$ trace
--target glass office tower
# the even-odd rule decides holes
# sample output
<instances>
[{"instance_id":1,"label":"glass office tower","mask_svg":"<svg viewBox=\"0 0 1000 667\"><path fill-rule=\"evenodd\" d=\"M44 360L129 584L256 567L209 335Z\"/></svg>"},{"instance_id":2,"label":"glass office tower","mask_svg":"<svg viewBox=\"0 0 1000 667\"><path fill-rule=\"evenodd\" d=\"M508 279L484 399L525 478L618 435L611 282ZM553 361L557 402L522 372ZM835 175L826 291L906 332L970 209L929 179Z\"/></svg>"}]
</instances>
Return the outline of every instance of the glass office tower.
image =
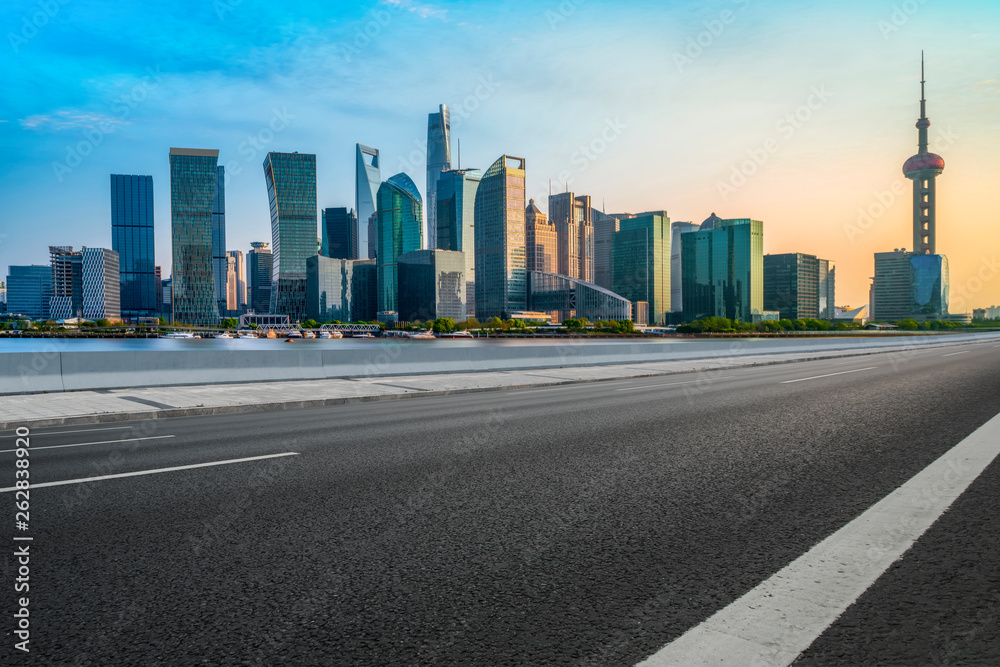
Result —
<instances>
[{"instance_id":1,"label":"glass office tower","mask_svg":"<svg viewBox=\"0 0 1000 667\"><path fill-rule=\"evenodd\" d=\"M437 248L445 250L463 252L465 257L466 309L468 316L475 315L475 200L482 177L481 170L452 170L441 173L437 185Z\"/></svg>"},{"instance_id":2,"label":"glass office tower","mask_svg":"<svg viewBox=\"0 0 1000 667\"><path fill-rule=\"evenodd\" d=\"M403 172L388 179L379 189L377 195L378 214L377 231L378 245L377 256L379 297L378 313L398 312L398 257L402 254L421 249L423 211L421 195L412 180Z\"/></svg>"},{"instance_id":3,"label":"glass office tower","mask_svg":"<svg viewBox=\"0 0 1000 667\"><path fill-rule=\"evenodd\" d=\"M610 289L612 285L611 268L612 244L613 234L620 230L619 219L596 209L592 210L594 234L594 282L599 286Z\"/></svg>"},{"instance_id":4,"label":"glass office tower","mask_svg":"<svg viewBox=\"0 0 1000 667\"><path fill-rule=\"evenodd\" d=\"M713 214L701 227L699 231L682 234L682 254L683 306L684 320L691 321L712 316L752 323L754 314L763 313L763 222L747 219L722 220Z\"/></svg>"},{"instance_id":5,"label":"glass office tower","mask_svg":"<svg viewBox=\"0 0 1000 667\"><path fill-rule=\"evenodd\" d=\"M273 258L267 242L251 242L252 249L247 255L246 280L248 287L248 308L259 314L265 314L269 312L273 262Z\"/></svg>"},{"instance_id":6,"label":"glass office tower","mask_svg":"<svg viewBox=\"0 0 1000 667\"><path fill-rule=\"evenodd\" d=\"M218 301L216 297L213 262L213 220L218 177L218 150L170 148L172 267L171 300L173 322L214 327L219 321Z\"/></svg>"},{"instance_id":7,"label":"glass office tower","mask_svg":"<svg viewBox=\"0 0 1000 667\"><path fill-rule=\"evenodd\" d=\"M836 313L836 266L834 261L821 259L819 261L819 311L821 319L833 320Z\"/></svg>"},{"instance_id":8,"label":"glass office tower","mask_svg":"<svg viewBox=\"0 0 1000 667\"><path fill-rule=\"evenodd\" d=\"M428 123L427 146L426 212L427 216L424 232L428 249L439 249L437 220L438 188L438 181L443 171L451 170L450 131L450 112L448 106L443 104L439 106L439 112L429 114Z\"/></svg>"},{"instance_id":9,"label":"glass office tower","mask_svg":"<svg viewBox=\"0 0 1000 667\"><path fill-rule=\"evenodd\" d=\"M665 210L639 214L635 217L619 220L619 231L612 234L612 292L627 298L631 303L644 302L649 304L649 316L652 324L665 325L671 308L670 272L671 222Z\"/></svg>"},{"instance_id":10,"label":"glass office tower","mask_svg":"<svg viewBox=\"0 0 1000 667\"><path fill-rule=\"evenodd\" d=\"M587 196L576 196L572 191L549 196L549 208L548 219L555 227L557 238L557 274L594 283L594 230L592 220L591 198Z\"/></svg>"},{"instance_id":11,"label":"glass office tower","mask_svg":"<svg viewBox=\"0 0 1000 667\"><path fill-rule=\"evenodd\" d=\"M820 317L819 269L820 261L816 256L799 253L788 253L773 255L765 255L763 259L763 310L778 311L780 318L793 320L809 318L815 319Z\"/></svg>"},{"instance_id":12,"label":"glass office tower","mask_svg":"<svg viewBox=\"0 0 1000 667\"><path fill-rule=\"evenodd\" d=\"M271 214L272 238L272 279L270 305L270 313L288 315L293 323L306 318L306 260L316 254L317 224L316 181L316 156L312 154L270 152L263 163Z\"/></svg>"},{"instance_id":13,"label":"glass office tower","mask_svg":"<svg viewBox=\"0 0 1000 667\"><path fill-rule=\"evenodd\" d=\"M371 237L374 231L373 217L376 213L376 197L381 184L379 153L378 149L363 145L359 143L356 147L356 204L355 208L357 219L358 259L373 258L372 253L377 244Z\"/></svg>"},{"instance_id":14,"label":"glass office tower","mask_svg":"<svg viewBox=\"0 0 1000 667\"><path fill-rule=\"evenodd\" d=\"M154 216L152 175L123 175L115 174L110 176L111 190L112 247L118 254L120 265L120 297L121 315L127 318L150 317L160 312L161 306L157 298L159 281L156 275L154 243Z\"/></svg>"},{"instance_id":15,"label":"glass office tower","mask_svg":"<svg viewBox=\"0 0 1000 667\"><path fill-rule=\"evenodd\" d=\"M323 210L321 224L321 247L320 254L326 257L340 259L356 259L358 255L358 221L354 211L342 208L327 208Z\"/></svg>"},{"instance_id":16,"label":"glass office tower","mask_svg":"<svg viewBox=\"0 0 1000 667\"><path fill-rule=\"evenodd\" d=\"M49 318L50 312L49 307L52 294L52 271L49 265L33 265L21 266L11 265L8 269L6 284L7 292L7 313L21 315L33 320L45 320Z\"/></svg>"},{"instance_id":17,"label":"glass office tower","mask_svg":"<svg viewBox=\"0 0 1000 667\"><path fill-rule=\"evenodd\" d=\"M375 319L373 292L375 265L374 260L347 260L319 255L307 259L307 307L308 317L322 323L337 321L341 322L368 321Z\"/></svg>"},{"instance_id":18,"label":"glass office tower","mask_svg":"<svg viewBox=\"0 0 1000 667\"><path fill-rule=\"evenodd\" d=\"M225 193L225 175L224 166L217 166L216 185L213 201L212 224L212 237L213 269L216 297L220 314L225 313L228 308L227 295L228 268L229 264L226 248Z\"/></svg>"},{"instance_id":19,"label":"glass office tower","mask_svg":"<svg viewBox=\"0 0 1000 667\"><path fill-rule=\"evenodd\" d=\"M939 254L922 254L912 256L910 260L912 280L912 306L911 313L917 320L932 320L946 317L949 313L949 269L947 257Z\"/></svg>"},{"instance_id":20,"label":"glass office tower","mask_svg":"<svg viewBox=\"0 0 1000 667\"><path fill-rule=\"evenodd\" d=\"M694 223L678 221L671 224L671 254L670 259L671 313L682 313L683 303L682 260L682 248L681 235L693 231L698 231L700 226Z\"/></svg>"},{"instance_id":21,"label":"glass office tower","mask_svg":"<svg viewBox=\"0 0 1000 667\"><path fill-rule=\"evenodd\" d=\"M465 299L465 258L462 252L439 250L418 250L398 256L399 304L399 321L425 321L449 317L459 323L467 318Z\"/></svg>"},{"instance_id":22,"label":"glass office tower","mask_svg":"<svg viewBox=\"0 0 1000 667\"><path fill-rule=\"evenodd\" d=\"M527 302L526 266L525 189L525 159L504 155L485 172L476 195L475 220L476 315L482 321L498 317L505 320L511 318L511 313L525 311Z\"/></svg>"}]
</instances>

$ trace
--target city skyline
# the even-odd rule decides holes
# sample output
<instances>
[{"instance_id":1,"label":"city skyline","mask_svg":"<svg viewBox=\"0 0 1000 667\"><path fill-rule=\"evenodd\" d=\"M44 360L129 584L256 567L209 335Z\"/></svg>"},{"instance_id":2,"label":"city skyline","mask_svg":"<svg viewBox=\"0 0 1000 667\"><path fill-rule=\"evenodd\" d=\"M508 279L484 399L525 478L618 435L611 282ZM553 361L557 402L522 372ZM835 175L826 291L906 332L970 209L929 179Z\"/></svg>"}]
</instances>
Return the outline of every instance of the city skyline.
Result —
<instances>
[{"instance_id":1,"label":"city skyline","mask_svg":"<svg viewBox=\"0 0 1000 667\"><path fill-rule=\"evenodd\" d=\"M155 188L157 264L170 276L168 171L160 156L172 144L221 149L219 165L228 166L228 249L249 250L249 242L268 238L269 219L257 164L269 150L317 154L318 208L353 204L355 143L380 147L383 173L406 172L425 195L426 115L447 103L451 108L453 138L463 140L462 167L484 169L501 153L524 155L532 164L526 195L545 206L549 178L556 193L568 189L591 196L595 209L633 212L666 209L672 220L703 220L713 210L725 218L751 217L768 221L765 253L802 252L826 256L838 263L838 305L861 305L867 298L874 254L910 245L910 186L899 170L899 158L913 153L912 125L919 96L919 51L926 46L931 151L943 155L950 168L939 186L938 252L949 255L952 270L953 312L964 312L1000 301L992 254L962 239L992 237L987 192L1000 174L991 157L1000 143L997 115L1000 87L988 65L999 51L988 36L1000 23L1000 10L986 3L966 2L940 7L921 5L914 13L893 17L893 8L847 3L836 8L806 7L793 20L751 3L723 1L692 10L639 3L568 3L571 12L512 3L506 9L374 2L349 11L304 9L295 17L247 1L197 8L206 15L195 31L200 38L218 35L260 52L261 62L190 46L180 63L168 42L153 40L137 54L110 35L138 21L124 9L103 16L103 27L84 15L91 2L64 6L28 41L9 45L16 55L4 67L15 92L0 117L0 130L12 151L2 181L7 201L0 250L0 265L44 263L49 241L109 247L110 203L97 185L113 173L152 174ZM512 56L453 62L452 77L430 83L411 73L445 61L463 47L485 55L504 47ZM614 74L643 47L659 63L653 90L645 74ZM398 58L400 36L438 43L423 64ZM294 41L294 48L251 28L263 11ZM105 40L94 55L81 59L78 38L66 40L68 26ZM561 47L586 35L607 36L595 53L566 55ZM325 76L328 95L352 98L320 109L304 95ZM379 68L410 93L405 106L377 94L388 83ZM374 21L379 30L365 49L354 46L355 34ZM35 5L13 2L3 10L13 26ZM87 140L91 151L74 167L67 162L67 149ZM155 9L165 32L185 13ZM867 37L833 59L826 54L857 34ZM263 65L288 64L287 80L265 73ZM35 199L44 195L52 214L39 216ZM764 36L787 30L787 40L770 45ZM648 29L634 21L638 12L648 17ZM573 99L571 115L560 98ZM629 49L615 45L627 34ZM298 76L303 91L289 86Z\"/></svg>"}]
</instances>

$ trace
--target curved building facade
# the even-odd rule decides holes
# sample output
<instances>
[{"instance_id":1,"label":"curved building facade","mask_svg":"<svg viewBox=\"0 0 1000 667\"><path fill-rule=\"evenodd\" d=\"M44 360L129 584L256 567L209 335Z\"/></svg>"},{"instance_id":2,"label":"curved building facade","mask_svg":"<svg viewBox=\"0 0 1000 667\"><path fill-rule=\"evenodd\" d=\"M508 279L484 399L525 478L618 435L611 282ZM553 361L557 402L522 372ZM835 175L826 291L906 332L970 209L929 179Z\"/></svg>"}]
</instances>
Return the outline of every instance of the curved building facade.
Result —
<instances>
[{"instance_id":1,"label":"curved building facade","mask_svg":"<svg viewBox=\"0 0 1000 667\"><path fill-rule=\"evenodd\" d=\"M378 312L398 312L398 257L405 253L422 249L422 222L423 218L422 201L419 191L410 177L403 172L390 178L379 188L377 196L377 224Z\"/></svg>"},{"instance_id":2,"label":"curved building facade","mask_svg":"<svg viewBox=\"0 0 1000 667\"><path fill-rule=\"evenodd\" d=\"M628 299L596 284L562 275L531 271L527 273L528 293L528 310L542 312L558 311L585 318L591 321L606 320L632 320L632 305Z\"/></svg>"}]
</instances>

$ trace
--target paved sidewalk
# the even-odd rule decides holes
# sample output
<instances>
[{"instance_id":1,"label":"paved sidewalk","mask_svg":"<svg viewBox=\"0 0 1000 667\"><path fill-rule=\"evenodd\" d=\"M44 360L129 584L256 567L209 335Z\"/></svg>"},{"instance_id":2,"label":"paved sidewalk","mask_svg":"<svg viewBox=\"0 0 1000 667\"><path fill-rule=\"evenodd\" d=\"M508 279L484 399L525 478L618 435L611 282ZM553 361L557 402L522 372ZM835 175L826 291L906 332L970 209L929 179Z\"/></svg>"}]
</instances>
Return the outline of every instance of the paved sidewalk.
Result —
<instances>
[{"instance_id":1,"label":"paved sidewalk","mask_svg":"<svg viewBox=\"0 0 1000 667\"><path fill-rule=\"evenodd\" d=\"M696 372L707 372L745 367L854 356L887 355L903 358L912 347L902 346L893 349L830 351L799 355L779 354L619 365L516 371L292 381L246 384L226 384L82 391L60 393L0 396L0 431L23 426L37 427L138 420L200 415L266 411L325 406L354 402L446 395L505 389L615 380Z\"/></svg>"}]
</instances>

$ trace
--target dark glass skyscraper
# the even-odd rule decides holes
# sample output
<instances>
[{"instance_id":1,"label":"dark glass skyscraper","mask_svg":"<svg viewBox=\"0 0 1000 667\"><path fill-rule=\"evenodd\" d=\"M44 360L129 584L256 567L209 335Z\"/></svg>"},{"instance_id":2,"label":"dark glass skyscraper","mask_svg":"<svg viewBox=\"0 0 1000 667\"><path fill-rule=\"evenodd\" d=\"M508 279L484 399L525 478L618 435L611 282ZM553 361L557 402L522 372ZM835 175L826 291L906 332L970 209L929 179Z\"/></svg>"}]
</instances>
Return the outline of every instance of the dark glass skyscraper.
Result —
<instances>
[{"instance_id":1,"label":"dark glass skyscraper","mask_svg":"<svg viewBox=\"0 0 1000 667\"><path fill-rule=\"evenodd\" d=\"M218 176L218 150L170 148L172 264L171 301L173 322L197 325L215 326L219 319L218 302L216 298L213 263L213 218Z\"/></svg>"},{"instance_id":2,"label":"dark glass skyscraper","mask_svg":"<svg viewBox=\"0 0 1000 667\"><path fill-rule=\"evenodd\" d=\"M263 163L271 214L273 263L270 313L287 314L293 322L307 318L306 297L306 259L316 254L317 221L316 186L316 162L314 154L287 153L270 152Z\"/></svg>"},{"instance_id":3,"label":"dark glass skyscraper","mask_svg":"<svg viewBox=\"0 0 1000 667\"><path fill-rule=\"evenodd\" d=\"M820 317L820 297L819 288L820 260L814 255L799 253L785 253L787 254L765 255L763 259L763 310L778 311L782 319L794 320Z\"/></svg>"},{"instance_id":4,"label":"dark glass skyscraper","mask_svg":"<svg viewBox=\"0 0 1000 667\"><path fill-rule=\"evenodd\" d=\"M273 258L267 242L254 242L250 244L253 249L248 253L246 265L248 291L248 307L259 314L269 313L272 276Z\"/></svg>"},{"instance_id":5,"label":"dark glass skyscraper","mask_svg":"<svg viewBox=\"0 0 1000 667\"><path fill-rule=\"evenodd\" d=\"M475 216L476 317L481 320L497 317L505 320L511 318L511 313L526 310L527 299L525 201L525 159L505 155L500 158L485 172L476 195Z\"/></svg>"},{"instance_id":6,"label":"dark glass skyscraper","mask_svg":"<svg viewBox=\"0 0 1000 667\"><path fill-rule=\"evenodd\" d=\"M356 147L356 202L355 211L357 216L358 234L358 259L372 258L372 251L378 244L370 237L375 228L371 223L376 212L376 197L381 184L379 157L379 150L359 143Z\"/></svg>"},{"instance_id":7,"label":"dark glass skyscraper","mask_svg":"<svg viewBox=\"0 0 1000 667\"><path fill-rule=\"evenodd\" d=\"M428 249L436 249L440 247L438 243L437 209L438 201L437 191L439 178L443 172L451 169L450 131L450 112L448 106L443 104L439 108L439 112L429 114L428 122L427 153L426 210L427 216L424 232Z\"/></svg>"},{"instance_id":8,"label":"dark glass skyscraper","mask_svg":"<svg viewBox=\"0 0 1000 667\"><path fill-rule=\"evenodd\" d=\"M397 259L401 254L422 249L422 201L418 190L410 177L401 172L387 180L378 190L378 222L377 226L378 248L377 256L379 297L378 306L379 313L398 312L398 272Z\"/></svg>"},{"instance_id":9,"label":"dark glass skyscraper","mask_svg":"<svg viewBox=\"0 0 1000 667\"><path fill-rule=\"evenodd\" d=\"M36 320L44 320L49 318L52 292L52 271L49 265L37 265L19 266L11 265L8 269L6 284L7 292L7 312L11 314L17 314Z\"/></svg>"},{"instance_id":10,"label":"dark glass skyscraper","mask_svg":"<svg viewBox=\"0 0 1000 667\"><path fill-rule=\"evenodd\" d=\"M326 257L338 259L356 259L358 255L358 221L354 211L346 208L327 208L322 211L321 232L321 250L320 254Z\"/></svg>"},{"instance_id":11,"label":"dark glass skyscraper","mask_svg":"<svg viewBox=\"0 0 1000 667\"><path fill-rule=\"evenodd\" d=\"M465 262L464 253L444 250L418 250L398 256L399 294L399 321L426 321L441 318L451 318L458 322L466 319L465 291Z\"/></svg>"},{"instance_id":12,"label":"dark glass skyscraper","mask_svg":"<svg viewBox=\"0 0 1000 667\"><path fill-rule=\"evenodd\" d=\"M160 305L157 301L157 280L155 268L153 191L152 177L147 175L111 175L112 249L119 254L121 316L128 318L147 317L156 315L160 310Z\"/></svg>"},{"instance_id":13,"label":"dark glass skyscraper","mask_svg":"<svg viewBox=\"0 0 1000 667\"><path fill-rule=\"evenodd\" d=\"M227 283L228 261L226 246L225 186L225 167L220 165L217 169L213 201L212 222L212 244L214 281L216 298L220 314L225 313L227 309Z\"/></svg>"}]
</instances>

